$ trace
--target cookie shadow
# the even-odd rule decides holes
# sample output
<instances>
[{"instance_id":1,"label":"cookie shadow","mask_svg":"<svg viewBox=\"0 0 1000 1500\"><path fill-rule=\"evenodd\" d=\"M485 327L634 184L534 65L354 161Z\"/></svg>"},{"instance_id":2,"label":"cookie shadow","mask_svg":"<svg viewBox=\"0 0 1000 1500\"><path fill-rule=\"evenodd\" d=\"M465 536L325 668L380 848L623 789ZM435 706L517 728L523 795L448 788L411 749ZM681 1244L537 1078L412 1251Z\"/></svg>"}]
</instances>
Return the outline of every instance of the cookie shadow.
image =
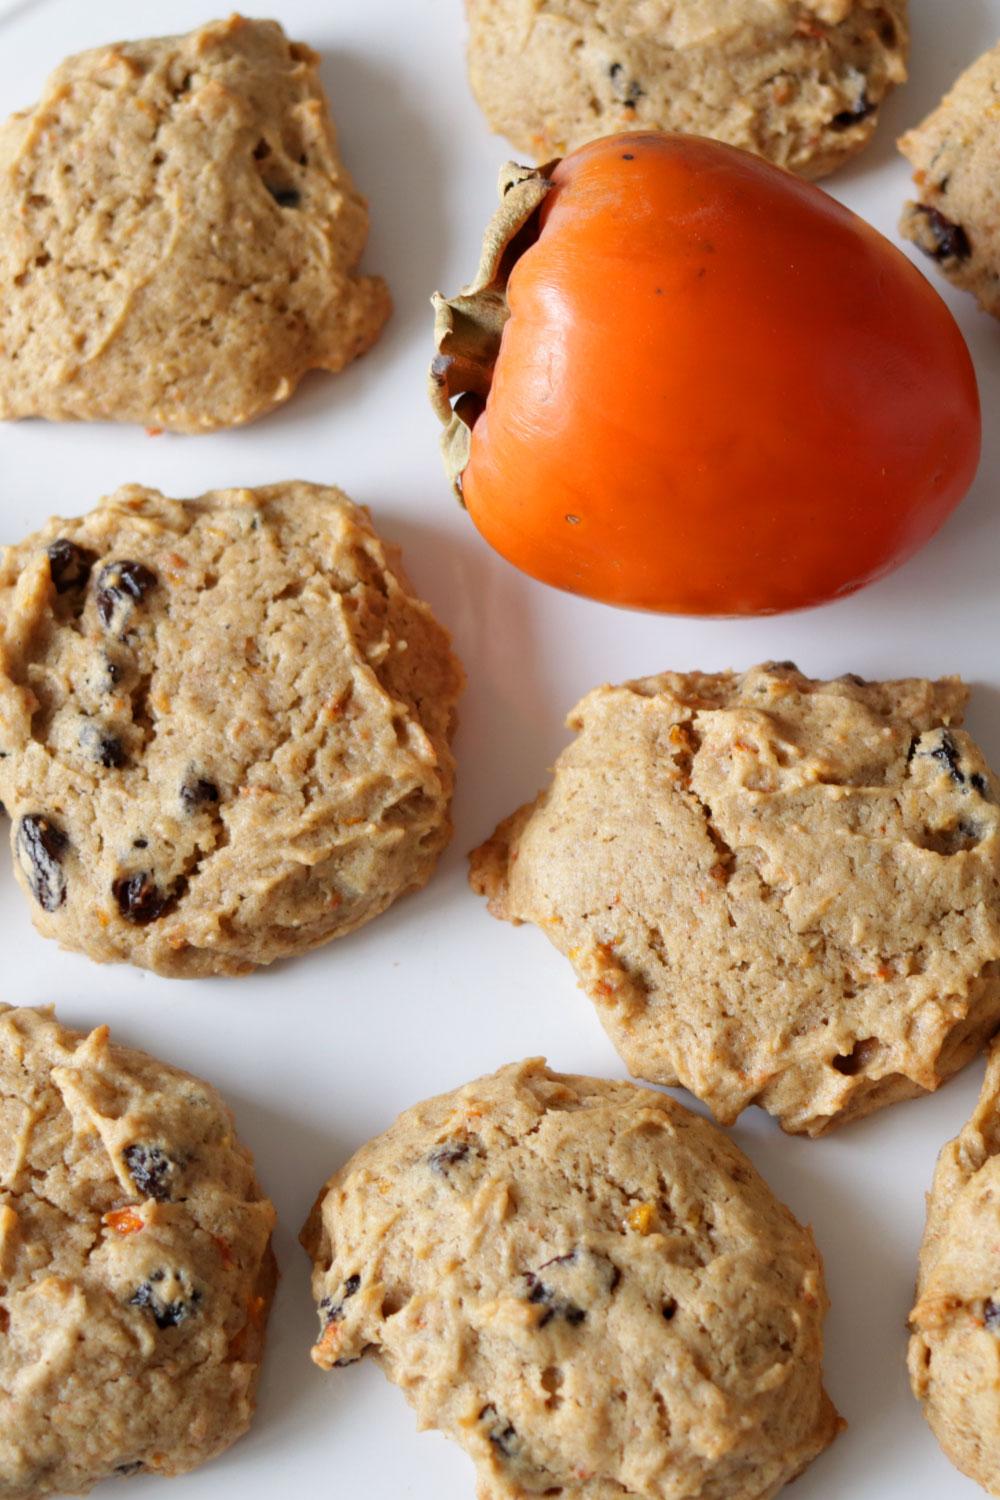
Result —
<instances>
[{"instance_id":1,"label":"cookie shadow","mask_svg":"<svg viewBox=\"0 0 1000 1500\"><path fill-rule=\"evenodd\" d=\"M969 683L971 694L965 726L979 745L991 767L1000 775L1000 689L991 684L975 681Z\"/></svg>"},{"instance_id":2,"label":"cookie shadow","mask_svg":"<svg viewBox=\"0 0 1000 1500\"><path fill-rule=\"evenodd\" d=\"M304 1438L321 1418L320 1406L328 1406L321 1376L308 1355L319 1329L310 1284L312 1266L297 1238L321 1189L332 1173L348 1159L359 1143L356 1130L349 1136L338 1121L335 1095L331 1092L329 1125L275 1110L257 1100L227 1091L227 1100L236 1118L240 1137L252 1148L261 1184L274 1203L279 1217L272 1242L281 1274L269 1322L263 1369L258 1395L258 1413L250 1432L234 1451L237 1455L279 1453L291 1439Z\"/></svg>"},{"instance_id":3,"label":"cookie shadow","mask_svg":"<svg viewBox=\"0 0 1000 1500\"><path fill-rule=\"evenodd\" d=\"M547 678L545 657L539 646L546 636L538 615L545 606L540 586L502 559L478 536L470 520L456 508L450 527L436 527L392 507L391 498L376 517L387 538L401 546L406 567L417 589L452 633L455 650L467 673L466 687L458 707L458 728L454 743L457 765L454 838L444 865L460 860L464 869L466 853L490 834L498 821L535 794L547 779L550 764L568 737L562 718L571 705L562 701L554 682Z\"/></svg>"},{"instance_id":4,"label":"cookie shadow","mask_svg":"<svg viewBox=\"0 0 1000 1500\"><path fill-rule=\"evenodd\" d=\"M916 1253L887 1214L887 1204L876 1183L859 1171L849 1190L844 1186L844 1163L836 1159L870 1151L872 1132L864 1131L867 1142L848 1132L828 1140L812 1141L784 1136L775 1126L764 1130L737 1126L732 1133L783 1202L787 1203L800 1221L812 1226L824 1263L831 1307L825 1326L825 1385L849 1428L795 1486L801 1499L846 1493L862 1462L870 1473L880 1472L886 1448L895 1440L893 1435L922 1423L909 1389L906 1367L907 1327L916 1270Z\"/></svg>"},{"instance_id":5,"label":"cookie shadow","mask_svg":"<svg viewBox=\"0 0 1000 1500\"><path fill-rule=\"evenodd\" d=\"M987 0L966 0L948 7L947 26L938 26L933 47L927 45L924 31L931 26L922 13L940 0L930 0L930 5L914 10L911 21L911 45L908 81L894 90L881 109L878 128L872 142L859 157L839 171L825 184L837 189L861 178L867 171L896 159L898 137L921 122L938 103L963 71L983 52L994 45L997 40L992 8Z\"/></svg>"},{"instance_id":6,"label":"cookie shadow","mask_svg":"<svg viewBox=\"0 0 1000 1500\"><path fill-rule=\"evenodd\" d=\"M443 134L435 133L417 96L405 78L380 67L371 56L324 48L321 35L319 45L323 54L321 76L328 93L344 157L369 205L372 226L363 265L388 280L395 306L382 341L391 356L420 323L426 330L429 345L431 322L429 298L435 289L448 239L443 187L447 165Z\"/></svg>"}]
</instances>

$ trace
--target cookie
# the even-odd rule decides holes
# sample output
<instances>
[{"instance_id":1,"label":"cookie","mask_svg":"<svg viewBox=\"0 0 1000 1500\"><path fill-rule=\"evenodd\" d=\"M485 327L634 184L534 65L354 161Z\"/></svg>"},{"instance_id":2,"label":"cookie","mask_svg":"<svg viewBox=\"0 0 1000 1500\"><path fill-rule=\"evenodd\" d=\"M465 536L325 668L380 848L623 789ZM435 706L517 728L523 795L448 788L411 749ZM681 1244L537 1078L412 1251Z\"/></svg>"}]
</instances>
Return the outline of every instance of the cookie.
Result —
<instances>
[{"instance_id":1,"label":"cookie","mask_svg":"<svg viewBox=\"0 0 1000 1500\"><path fill-rule=\"evenodd\" d=\"M856 677L813 682L786 662L739 674L665 674L589 693L567 720L578 738L559 756L550 788L504 823L472 857L472 882L498 918L535 922L570 959L609 1036L634 1075L690 1089L727 1124L753 1102L777 1116L786 1131L811 1134L938 1086L973 1056L1000 1023L1000 787L960 723L967 693L958 680L867 683Z\"/></svg>"},{"instance_id":2,"label":"cookie","mask_svg":"<svg viewBox=\"0 0 1000 1500\"><path fill-rule=\"evenodd\" d=\"M381 544L367 514L335 489L293 482L250 490L222 490L182 503L137 486L125 486L80 520L55 520L0 558L0 797L10 817L15 868L39 931L99 961L127 960L170 976L233 974L313 948L375 917L403 891L424 885L449 835L453 762L448 743L463 676L444 632L413 593L394 552Z\"/></svg>"},{"instance_id":3,"label":"cookie","mask_svg":"<svg viewBox=\"0 0 1000 1500\"><path fill-rule=\"evenodd\" d=\"M899 148L913 166L918 200L907 203L899 229L927 255L953 284L972 293L987 312L1000 317L1000 224L997 213L997 177L1000 166L1000 121L997 117L997 98L1000 91L1000 44L977 60L960 78L936 110L899 140Z\"/></svg>"},{"instance_id":4,"label":"cookie","mask_svg":"<svg viewBox=\"0 0 1000 1500\"><path fill-rule=\"evenodd\" d=\"M250 1152L235 1139L231 1115L213 1088L143 1053L110 1043L105 1025L85 1037L58 1024L50 1010L14 1009L0 1003L0 1494L7 1500L30 1500L56 1493L80 1494L105 1477L135 1473L178 1474L226 1450L249 1426L276 1269L269 1243L275 1212L257 1184Z\"/></svg>"},{"instance_id":5,"label":"cookie","mask_svg":"<svg viewBox=\"0 0 1000 1500\"><path fill-rule=\"evenodd\" d=\"M368 1143L328 1182L303 1233L322 1327L312 1358L325 1370L371 1355L414 1405L421 1427L437 1427L459 1442L476 1464L479 1500L517 1500L543 1494L606 1500L619 1495L678 1500L764 1500L805 1468L835 1436L840 1422L821 1385L822 1323L827 1304L821 1262L810 1234L775 1197L744 1155L717 1128L668 1097L629 1084L554 1074L535 1058L408 1110L382 1137Z\"/></svg>"},{"instance_id":6,"label":"cookie","mask_svg":"<svg viewBox=\"0 0 1000 1500\"><path fill-rule=\"evenodd\" d=\"M492 128L538 160L560 156L594 138L623 131L659 129L708 136L751 151L809 178L824 176L864 148L876 129L880 105L895 85L905 80L909 38L906 0L651 0L548 0L543 6L515 0L467 0L469 24L468 59L472 89Z\"/></svg>"},{"instance_id":7,"label":"cookie","mask_svg":"<svg viewBox=\"0 0 1000 1500\"><path fill-rule=\"evenodd\" d=\"M927 1420L951 1462L993 1495L1000 1493L1000 1273L996 1254L1000 1237L1000 1042L993 1045L980 1098L968 1125L941 1152L927 1206L927 1222L920 1254L916 1304L910 1318L909 1370L912 1387Z\"/></svg>"},{"instance_id":8,"label":"cookie","mask_svg":"<svg viewBox=\"0 0 1000 1500\"><path fill-rule=\"evenodd\" d=\"M390 307L383 281L354 274L367 234L367 210L339 156L315 52L286 38L278 23L232 17L182 36L102 47L69 59L51 76L40 104L0 125L0 417L129 421L191 433L248 422L282 403L311 368L338 371L375 342Z\"/></svg>"}]
</instances>

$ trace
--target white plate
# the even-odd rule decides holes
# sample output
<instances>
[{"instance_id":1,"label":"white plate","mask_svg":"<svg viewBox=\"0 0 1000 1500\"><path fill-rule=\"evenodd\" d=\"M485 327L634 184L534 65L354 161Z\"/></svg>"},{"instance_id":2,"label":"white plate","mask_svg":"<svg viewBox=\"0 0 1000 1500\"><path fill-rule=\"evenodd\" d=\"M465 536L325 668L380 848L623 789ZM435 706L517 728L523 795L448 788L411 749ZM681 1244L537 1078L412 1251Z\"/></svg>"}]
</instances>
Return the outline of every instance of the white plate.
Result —
<instances>
[{"instance_id":1,"label":"white plate","mask_svg":"<svg viewBox=\"0 0 1000 1500\"><path fill-rule=\"evenodd\" d=\"M18 540L53 512L74 515L126 480L156 485L172 496L296 477L336 483L370 506L384 531L402 543L414 579L452 631L471 680L461 711L456 841L430 886L351 938L275 971L236 981L174 982L65 954L36 935L3 858L0 921L5 1001L58 1003L61 1018L80 1027L108 1020L117 1036L212 1079L230 1099L281 1217L277 1245L282 1271L257 1419L250 1435L219 1461L170 1485L175 1500L269 1499L274 1493L471 1500L473 1467L438 1434L418 1437L404 1398L367 1364L324 1376L307 1359L315 1324L297 1232L325 1175L409 1104L522 1056L544 1052L556 1068L620 1077L625 1073L565 962L536 930L495 923L465 885L465 853L538 786L563 741L562 715L589 686L670 667L711 669L789 656L817 676L853 670L869 677L960 672L976 686L970 721L995 766L1000 764L998 445L993 417L1000 401L1000 329L928 271L956 312L976 357L986 418L986 458L975 490L936 540L903 570L852 599L798 617L737 623L699 622L618 613L535 585L493 556L451 500L438 461L436 424L424 397L432 289L454 290L472 271L506 145L489 135L464 83L461 0L344 0L335 7L285 0L279 16L291 34L318 47L346 156L372 206L368 267L388 276L397 311L378 347L339 378L312 377L286 408L247 430L208 437L150 437L134 429L30 423L0 427L0 540ZM814 1228L826 1260L833 1307L828 1323L828 1385L851 1427L796 1485L796 1499L959 1500L982 1493L944 1460L907 1389L904 1334L927 1188L937 1150L967 1119L982 1076L980 1062L936 1097L896 1107L821 1143L787 1138L755 1110L734 1131L780 1195ZM922 118L963 67L1000 35L1000 0L914 0L912 81L889 102L874 146L827 185L893 239L908 173L892 144L898 132ZM196 0L174 0L169 8L130 0L0 0L0 115L34 101L46 74L65 53L123 37L189 29L210 17ZM145 1481L118 1484L116 1496L147 1496Z\"/></svg>"}]
</instances>

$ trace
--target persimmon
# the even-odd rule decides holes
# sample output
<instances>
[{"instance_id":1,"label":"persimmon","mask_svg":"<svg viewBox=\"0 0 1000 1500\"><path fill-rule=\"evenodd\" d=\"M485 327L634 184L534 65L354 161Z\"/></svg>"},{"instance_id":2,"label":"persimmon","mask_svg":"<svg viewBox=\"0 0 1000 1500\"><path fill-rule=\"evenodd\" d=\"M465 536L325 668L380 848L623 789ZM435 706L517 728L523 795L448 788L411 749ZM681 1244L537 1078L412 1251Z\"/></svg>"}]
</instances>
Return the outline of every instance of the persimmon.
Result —
<instances>
[{"instance_id":1,"label":"persimmon","mask_svg":"<svg viewBox=\"0 0 1000 1500\"><path fill-rule=\"evenodd\" d=\"M762 614L812 605L851 592L900 564L936 532L970 487L979 461L981 427L976 377L965 342L947 307L922 274L877 231L819 189L747 153L706 139L663 134L629 134L596 140L547 168L506 168L500 211L488 231L478 276L456 299L435 298L439 354L432 369L432 394L446 428L444 451L460 494L482 536L515 565L547 583L617 605L685 614Z\"/></svg>"}]
</instances>

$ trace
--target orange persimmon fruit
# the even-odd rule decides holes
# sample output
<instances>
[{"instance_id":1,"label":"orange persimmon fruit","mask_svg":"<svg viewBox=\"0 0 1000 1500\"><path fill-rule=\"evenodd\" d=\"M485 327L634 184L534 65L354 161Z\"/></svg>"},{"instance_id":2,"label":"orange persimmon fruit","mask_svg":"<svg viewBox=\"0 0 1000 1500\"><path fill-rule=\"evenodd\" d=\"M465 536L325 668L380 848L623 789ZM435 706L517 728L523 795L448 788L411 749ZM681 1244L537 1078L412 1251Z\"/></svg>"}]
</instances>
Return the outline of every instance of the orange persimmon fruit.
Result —
<instances>
[{"instance_id":1,"label":"orange persimmon fruit","mask_svg":"<svg viewBox=\"0 0 1000 1500\"><path fill-rule=\"evenodd\" d=\"M452 472L468 512L488 543L518 567L549 584L613 604L692 615L755 615L810 606L851 592L903 562L934 534L966 493L977 471L981 438L978 391L971 357L951 312L922 274L882 235L824 192L745 152L698 137L637 133L597 139L546 169L509 169L501 186L523 206L501 209L486 242L478 280L456 299L437 298L439 355L431 372L435 403L452 430Z\"/></svg>"}]
</instances>

